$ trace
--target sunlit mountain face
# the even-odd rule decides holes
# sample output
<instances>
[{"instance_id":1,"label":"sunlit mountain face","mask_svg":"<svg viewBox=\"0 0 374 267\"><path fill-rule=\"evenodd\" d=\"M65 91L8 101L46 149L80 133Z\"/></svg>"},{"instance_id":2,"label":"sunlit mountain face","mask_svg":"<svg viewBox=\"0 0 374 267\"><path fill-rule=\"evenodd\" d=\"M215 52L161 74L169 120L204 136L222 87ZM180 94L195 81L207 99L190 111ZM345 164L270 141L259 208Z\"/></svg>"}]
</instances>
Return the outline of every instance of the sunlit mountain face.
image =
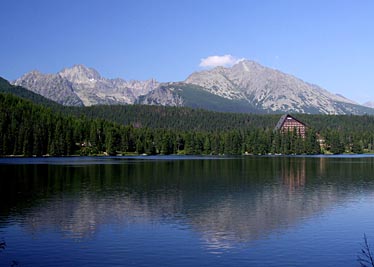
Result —
<instances>
[{"instance_id":1,"label":"sunlit mountain face","mask_svg":"<svg viewBox=\"0 0 374 267\"><path fill-rule=\"evenodd\" d=\"M108 79L101 76L95 69L80 65L75 65L70 68L66 68L55 74L44 74L37 71L29 72L13 82L16 85L22 86L32 91L64 105L75 106L81 106L127 104L139 104L169 106L185 106L218 111L235 112L268 113L290 112L297 113L328 114L374 114L374 109L360 105L340 95L334 94L316 85L301 80L296 77L271 68L266 67L250 60L241 60L231 67L217 67L212 69L192 73L185 81L161 83L153 79L143 81L118 79Z\"/></svg>"}]
</instances>

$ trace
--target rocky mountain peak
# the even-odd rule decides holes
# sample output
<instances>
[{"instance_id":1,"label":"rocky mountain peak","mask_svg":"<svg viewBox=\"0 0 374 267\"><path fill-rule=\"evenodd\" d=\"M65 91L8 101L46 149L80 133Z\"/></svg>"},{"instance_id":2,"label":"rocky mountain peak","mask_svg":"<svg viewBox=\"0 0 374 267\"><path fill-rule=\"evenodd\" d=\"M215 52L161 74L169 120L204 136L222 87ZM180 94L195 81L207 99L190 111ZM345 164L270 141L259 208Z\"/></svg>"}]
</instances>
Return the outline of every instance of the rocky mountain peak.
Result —
<instances>
[{"instance_id":1,"label":"rocky mountain peak","mask_svg":"<svg viewBox=\"0 0 374 267\"><path fill-rule=\"evenodd\" d=\"M18 79L14 82L17 86L18 85L22 86L19 82L23 80L34 80L39 78L40 77L47 75L48 74L43 74L39 71L37 70L33 70L23 75ZM18 84L17 83L18 80Z\"/></svg>"},{"instance_id":2,"label":"rocky mountain peak","mask_svg":"<svg viewBox=\"0 0 374 267\"><path fill-rule=\"evenodd\" d=\"M30 71L31 72L24 74L27 75L27 74L33 76L38 76L43 74L38 70L34 70Z\"/></svg>"},{"instance_id":3,"label":"rocky mountain peak","mask_svg":"<svg viewBox=\"0 0 374 267\"><path fill-rule=\"evenodd\" d=\"M253 105L272 111L288 111L306 113L314 112L318 111L324 113L341 113L342 111L336 109L337 103L344 103L355 104L354 102L340 96L333 94L322 88L305 82L291 75L263 66L255 61L247 60L241 60L230 68L216 68L193 73L184 82L201 86L211 93L232 100L243 100Z\"/></svg>"},{"instance_id":4,"label":"rocky mountain peak","mask_svg":"<svg viewBox=\"0 0 374 267\"><path fill-rule=\"evenodd\" d=\"M77 64L69 68L66 68L55 74L44 74L37 71L30 72L17 79L13 84L20 85L59 103L66 105L83 105L87 106L101 104L133 104L139 96L144 95L155 89L159 84L156 80L152 79L145 81L127 81L119 78L115 79L107 79L102 77L95 69L87 67L81 64ZM64 100L65 97L69 99Z\"/></svg>"},{"instance_id":5,"label":"rocky mountain peak","mask_svg":"<svg viewBox=\"0 0 374 267\"><path fill-rule=\"evenodd\" d=\"M71 82L77 83L81 83L92 82L102 79L99 73L95 69L87 67L81 64L77 64L70 68L66 68L59 72L58 74L67 79Z\"/></svg>"},{"instance_id":6,"label":"rocky mountain peak","mask_svg":"<svg viewBox=\"0 0 374 267\"><path fill-rule=\"evenodd\" d=\"M254 68L264 68L263 66L256 62L251 60L246 59L238 61L236 64L235 63L232 67L232 69L240 69L244 71L249 71L249 69Z\"/></svg>"},{"instance_id":7,"label":"rocky mountain peak","mask_svg":"<svg viewBox=\"0 0 374 267\"><path fill-rule=\"evenodd\" d=\"M58 103L65 105L82 106L83 104L77 95L76 95L70 82L58 74L44 74L35 70L25 74L20 78L13 82L13 84L24 87L28 89L45 97L55 101Z\"/></svg>"}]
</instances>

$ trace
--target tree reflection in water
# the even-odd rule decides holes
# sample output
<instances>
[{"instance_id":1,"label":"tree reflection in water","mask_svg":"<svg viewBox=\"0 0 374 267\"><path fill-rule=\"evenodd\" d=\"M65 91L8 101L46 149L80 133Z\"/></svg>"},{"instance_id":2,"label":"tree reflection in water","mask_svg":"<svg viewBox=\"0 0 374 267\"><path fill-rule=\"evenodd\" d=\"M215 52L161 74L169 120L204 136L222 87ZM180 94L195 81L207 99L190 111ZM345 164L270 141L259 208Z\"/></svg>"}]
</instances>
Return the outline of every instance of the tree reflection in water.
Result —
<instances>
[{"instance_id":1,"label":"tree reflection in water","mask_svg":"<svg viewBox=\"0 0 374 267\"><path fill-rule=\"evenodd\" d=\"M214 252L222 248L228 249L238 243L249 242L288 228L312 216L317 216L355 192L363 180L370 179L367 174L373 171L373 164L363 163L340 165L338 169L335 160L322 158L282 157L246 157L232 159L169 161L117 161L112 164L74 165L0 165L1 173L6 175L1 179L0 194L5 197L1 204L2 222L13 221L21 221L24 228L34 235L46 229L56 229L65 237L76 239L93 238L104 225L116 225L121 228L136 224L155 224L170 223L187 226L199 234L207 249ZM358 190L366 190L362 185Z\"/></svg>"}]
</instances>

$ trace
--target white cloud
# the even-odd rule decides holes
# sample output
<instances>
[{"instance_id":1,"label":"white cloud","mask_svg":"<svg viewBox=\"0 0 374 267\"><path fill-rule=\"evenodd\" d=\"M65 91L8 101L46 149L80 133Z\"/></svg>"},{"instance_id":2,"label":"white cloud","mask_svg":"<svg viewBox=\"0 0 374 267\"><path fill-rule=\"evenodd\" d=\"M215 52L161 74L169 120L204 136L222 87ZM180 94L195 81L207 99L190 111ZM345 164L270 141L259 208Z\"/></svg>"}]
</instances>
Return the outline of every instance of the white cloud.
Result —
<instances>
[{"instance_id":1,"label":"white cloud","mask_svg":"<svg viewBox=\"0 0 374 267\"><path fill-rule=\"evenodd\" d=\"M227 55L220 56L216 55L215 56L211 56L201 59L199 66L205 68L210 68L214 67L221 66L229 67L245 59L243 58L239 59L231 55L227 54Z\"/></svg>"}]
</instances>

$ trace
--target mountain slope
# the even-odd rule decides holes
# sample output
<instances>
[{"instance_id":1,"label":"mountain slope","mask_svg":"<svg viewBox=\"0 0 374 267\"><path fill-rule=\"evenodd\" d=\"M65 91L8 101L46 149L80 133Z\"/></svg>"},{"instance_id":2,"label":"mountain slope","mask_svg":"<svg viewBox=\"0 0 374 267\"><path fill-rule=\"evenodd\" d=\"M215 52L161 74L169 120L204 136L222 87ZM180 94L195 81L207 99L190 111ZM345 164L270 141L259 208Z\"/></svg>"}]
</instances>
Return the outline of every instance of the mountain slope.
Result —
<instances>
[{"instance_id":1,"label":"mountain slope","mask_svg":"<svg viewBox=\"0 0 374 267\"><path fill-rule=\"evenodd\" d=\"M80 106L84 105L79 97L74 92L72 84L67 80L62 77L58 74L43 74L38 71L32 71L27 73L13 83L18 86L21 86L54 101L63 105Z\"/></svg>"},{"instance_id":2,"label":"mountain slope","mask_svg":"<svg viewBox=\"0 0 374 267\"><path fill-rule=\"evenodd\" d=\"M127 81L120 79L108 79L101 77L97 71L91 68L88 68L82 65L76 65L71 68L67 68L58 73L60 75L72 83L76 93L83 102L85 106L100 104L131 104L135 102L138 96L145 94L152 90L158 86L158 82L154 80L140 81Z\"/></svg>"},{"instance_id":3,"label":"mountain slope","mask_svg":"<svg viewBox=\"0 0 374 267\"><path fill-rule=\"evenodd\" d=\"M201 86L179 82L180 83L173 83L161 84L158 88L143 96L141 96L137 102L138 104L172 106L181 106L224 112L256 113L266 113L264 110L254 107L248 102L239 99L228 99L211 93Z\"/></svg>"},{"instance_id":4,"label":"mountain slope","mask_svg":"<svg viewBox=\"0 0 374 267\"><path fill-rule=\"evenodd\" d=\"M64 105L73 106L87 106L101 104L132 104L139 96L147 93L158 86L158 82L154 80L140 81L126 81L122 79L108 79L101 77L99 73L95 70L81 65L75 65L71 68L66 68L56 74L43 74L37 71L33 71L24 75L13 83L19 85Z\"/></svg>"},{"instance_id":5,"label":"mountain slope","mask_svg":"<svg viewBox=\"0 0 374 267\"><path fill-rule=\"evenodd\" d=\"M369 102L365 102L363 105L370 108L374 108L374 101L367 101Z\"/></svg>"},{"instance_id":6,"label":"mountain slope","mask_svg":"<svg viewBox=\"0 0 374 267\"><path fill-rule=\"evenodd\" d=\"M247 60L243 60L230 68L220 67L209 70L192 73L185 81L186 83L197 84L211 93L228 99L243 100L258 108L273 111L308 113L338 114L363 113L368 112L372 113L372 111L356 104L356 103L341 96L335 95L320 87L305 82L295 77L270 68L265 67L255 62Z\"/></svg>"},{"instance_id":7,"label":"mountain slope","mask_svg":"<svg viewBox=\"0 0 374 267\"><path fill-rule=\"evenodd\" d=\"M61 106L57 103L51 100L31 91L20 86L15 86L11 84L6 80L0 77L0 93L9 93L22 98L25 99L32 101L33 103L42 105L48 107L59 107Z\"/></svg>"}]
</instances>

